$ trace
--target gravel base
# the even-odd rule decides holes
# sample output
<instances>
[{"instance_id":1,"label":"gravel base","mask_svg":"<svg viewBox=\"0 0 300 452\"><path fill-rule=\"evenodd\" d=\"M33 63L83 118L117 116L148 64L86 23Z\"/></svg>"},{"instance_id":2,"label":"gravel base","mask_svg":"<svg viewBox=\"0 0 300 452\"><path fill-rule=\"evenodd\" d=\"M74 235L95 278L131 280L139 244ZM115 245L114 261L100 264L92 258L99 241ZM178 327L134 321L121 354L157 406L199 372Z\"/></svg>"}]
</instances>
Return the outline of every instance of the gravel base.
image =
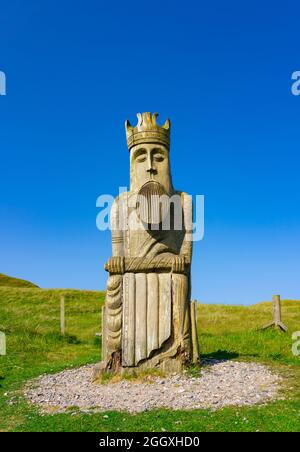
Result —
<instances>
[{"instance_id":1,"label":"gravel base","mask_svg":"<svg viewBox=\"0 0 300 452\"><path fill-rule=\"evenodd\" d=\"M38 405L43 412L59 413L74 409L89 413L111 410L125 411L135 413L158 408L168 408L173 410L184 409L219 409L226 406L243 406L266 403L276 398L278 393L280 378L263 365L252 363L214 360L205 363L197 377L191 377L187 375L174 375L164 378L153 377L146 381L133 381L123 380L114 383L102 384L93 383L91 379L94 365L84 366L77 369L66 370L57 374L42 376L30 383L25 389L25 396L30 402Z\"/></svg>"}]
</instances>

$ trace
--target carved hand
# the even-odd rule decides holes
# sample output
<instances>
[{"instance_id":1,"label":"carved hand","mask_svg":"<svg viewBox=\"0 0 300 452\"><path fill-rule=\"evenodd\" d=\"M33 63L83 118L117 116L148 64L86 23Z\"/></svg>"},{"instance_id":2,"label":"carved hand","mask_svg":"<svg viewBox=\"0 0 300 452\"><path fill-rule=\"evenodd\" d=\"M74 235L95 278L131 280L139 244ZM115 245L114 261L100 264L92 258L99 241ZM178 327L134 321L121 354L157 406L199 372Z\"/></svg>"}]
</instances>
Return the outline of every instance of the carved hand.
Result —
<instances>
[{"instance_id":1,"label":"carved hand","mask_svg":"<svg viewBox=\"0 0 300 452\"><path fill-rule=\"evenodd\" d=\"M137 273L153 271L165 270L166 272L171 271L174 273L185 273L186 269L189 267L190 263L189 259L185 256L171 256L173 257L159 258L159 257L152 259L142 258L136 257L132 258L116 257L111 257L105 265L105 270L112 274L123 274L126 272L130 272Z\"/></svg>"},{"instance_id":2,"label":"carved hand","mask_svg":"<svg viewBox=\"0 0 300 452\"><path fill-rule=\"evenodd\" d=\"M111 274L123 274L125 271L125 261L124 257L120 257L119 256L115 257L111 257L107 262L104 267L106 271L107 271Z\"/></svg>"},{"instance_id":3,"label":"carved hand","mask_svg":"<svg viewBox=\"0 0 300 452\"><path fill-rule=\"evenodd\" d=\"M175 256L172 263L172 272L175 273L184 273L185 271L185 266L186 262L185 261L185 257L183 256Z\"/></svg>"}]
</instances>

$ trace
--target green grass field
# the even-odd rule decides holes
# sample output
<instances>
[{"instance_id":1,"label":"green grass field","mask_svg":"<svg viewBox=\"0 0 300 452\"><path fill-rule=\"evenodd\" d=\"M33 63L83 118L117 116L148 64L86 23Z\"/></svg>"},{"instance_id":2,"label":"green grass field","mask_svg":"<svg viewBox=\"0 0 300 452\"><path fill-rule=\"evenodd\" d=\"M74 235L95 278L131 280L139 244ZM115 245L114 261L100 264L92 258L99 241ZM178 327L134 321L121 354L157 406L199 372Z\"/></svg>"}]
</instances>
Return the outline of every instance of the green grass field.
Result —
<instances>
[{"instance_id":1,"label":"green grass field","mask_svg":"<svg viewBox=\"0 0 300 452\"><path fill-rule=\"evenodd\" d=\"M214 412L206 410L180 411L158 410L136 415L130 415L126 413L110 412L95 414L73 414L39 415L37 409L31 406L23 399L21 390L25 382L43 373L53 373L69 367L100 361L100 343L95 333L101 331L101 307L104 301L104 292L65 290L45 290L28 286L18 287L15 280L10 286L0 285L0 330L7 334L7 356L0 356L0 431L159 431L163 429L170 431L300 431L300 357L292 356L292 332L300 330L300 301L283 301L283 318L290 331L286 334L276 331L258 332L257 328L268 322L272 316L271 303L261 303L251 307L210 305L199 305L199 332L202 357L211 357L263 362L267 364L284 377L284 387L282 391L285 400L278 400L267 405L244 408L231 407ZM59 333L60 294L65 294L66 304L66 335L63 340ZM9 403L14 395L13 404Z\"/></svg>"},{"instance_id":2,"label":"green grass field","mask_svg":"<svg viewBox=\"0 0 300 452\"><path fill-rule=\"evenodd\" d=\"M0 286L9 287L29 288L37 288L38 286L28 281L12 277L0 273Z\"/></svg>"}]
</instances>

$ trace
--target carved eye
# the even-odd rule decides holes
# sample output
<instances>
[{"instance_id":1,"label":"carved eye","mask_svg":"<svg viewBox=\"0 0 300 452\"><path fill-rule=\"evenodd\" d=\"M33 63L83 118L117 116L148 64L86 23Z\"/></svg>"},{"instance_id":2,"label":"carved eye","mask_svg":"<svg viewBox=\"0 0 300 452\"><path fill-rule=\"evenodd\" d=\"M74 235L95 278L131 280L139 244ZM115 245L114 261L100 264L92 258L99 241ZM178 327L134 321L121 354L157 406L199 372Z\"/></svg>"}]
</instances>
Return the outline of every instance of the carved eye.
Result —
<instances>
[{"instance_id":1,"label":"carved eye","mask_svg":"<svg viewBox=\"0 0 300 452\"><path fill-rule=\"evenodd\" d=\"M139 163L146 161L146 155L144 154L141 155L136 158L136 161Z\"/></svg>"},{"instance_id":2,"label":"carved eye","mask_svg":"<svg viewBox=\"0 0 300 452\"><path fill-rule=\"evenodd\" d=\"M134 157L136 162L139 163L145 162L147 158L147 151L144 149L143 148L139 149L136 153L135 157Z\"/></svg>"},{"instance_id":3,"label":"carved eye","mask_svg":"<svg viewBox=\"0 0 300 452\"><path fill-rule=\"evenodd\" d=\"M158 153L157 153L155 154L154 155L154 160L158 162L162 162L164 160L164 156L162 154Z\"/></svg>"}]
</instances>

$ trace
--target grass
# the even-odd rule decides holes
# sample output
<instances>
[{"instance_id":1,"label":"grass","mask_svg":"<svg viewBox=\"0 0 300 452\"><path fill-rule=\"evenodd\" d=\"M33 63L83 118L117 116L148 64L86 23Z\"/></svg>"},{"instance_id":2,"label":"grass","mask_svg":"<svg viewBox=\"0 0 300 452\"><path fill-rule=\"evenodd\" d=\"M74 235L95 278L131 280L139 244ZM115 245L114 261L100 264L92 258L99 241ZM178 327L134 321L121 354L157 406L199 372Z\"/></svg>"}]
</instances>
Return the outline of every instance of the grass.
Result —
<instances>
[{"instance_id":1,"label":"grass","mask_svg":"<svg viewBox=\"0 0 300 452\"><path fill-rule=\"evenodd\" d=\"M211 357L263 362L272 367L284 377L285 386L284 393L285 400L278 400L267 405L244 408L231 407L214 412L206 410L179 411L157 410L135 415L117 412L110 412L95 414L71 413L41 416L38 411L23 399L21 390L25 382L43 373L52 373L66 368L99 361L101 344L95 333L100 331L101 319L101 307L104 301L104 292L65 290L44 290L35 288L1 287L0 288L0 330L7 334L7 356L0 356L0 431L161 431L258 431L300 431L300 357L294 357L291 350L292 344L291 333L300 329L300 301L283 301L283 318L290 331L286 334L273 330L261 332L256 330L271 319L272 315L271 303L263 303L249 307L212 305L199 305L199 328L201 352L203 358ZM66 312L66 336L62 339L59 333L59 301L61 294L65 294ZM15 396L12 406L8 403Z\"/></svg>"},{"instance_id":2,"label":"grass","mask_svg":"<svg viewBox=\"0 0 300 452\"><path fill-rule=\"evenodd\" d=\"M0 286L10 287L37 288L38 286L28 281L16 278L11 277L0 273Z\"/></svg>"}]
</instances>

